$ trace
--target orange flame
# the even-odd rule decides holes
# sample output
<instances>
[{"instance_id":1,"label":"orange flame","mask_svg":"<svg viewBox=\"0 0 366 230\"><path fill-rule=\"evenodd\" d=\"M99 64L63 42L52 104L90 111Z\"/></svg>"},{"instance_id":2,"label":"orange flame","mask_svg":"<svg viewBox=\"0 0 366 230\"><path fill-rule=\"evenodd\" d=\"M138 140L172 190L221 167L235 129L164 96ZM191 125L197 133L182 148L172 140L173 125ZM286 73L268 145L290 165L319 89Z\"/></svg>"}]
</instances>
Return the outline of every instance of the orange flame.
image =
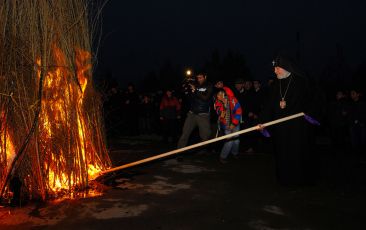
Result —
<instances>
[{"instance_id":1,"label":"orange flame","mask_svg":"<svg viewBox=\"0 0 366 230\"><path fill-rule=\"evenodd\" d=\"M89 180L94 179L104 168L103 164L95 157L93 144L89 139L88 120L83 111L85 93L87 88L88 78L90 79L90 71L92 66L90 62L91 58L90 53L81 49L75 49L75 63L76 71L72 72L68 67L66 57L61 49L54 44L53 47L53 57L57 66L53 68L44 75L44 79L42 105L42 111L40 115L40 139L42 150L48 153L43 166L48 175L48 182L47 187L52 191L56 193L65 190L70 190L82 182L83 175L86 174ZM69 153L63 152L62 148L56 148L52 145L55 138L55 133L67 132L72 132L70 126L73 121L76 124L78 133L74 135L68 135L78 139L69 144ZM36 71L39 79L41 76L41 59L37 59L36 63L40 68ZM73 153L72 162L63 156ZM68 167L75 170L71 173L64 169ZM73 111L71 115L67 113L71 108Z\"/></svg>"},{"instance_id":2,"label":"orange flame","mask_svg":"<svg viewBox=\"0 0 366 230\"><path fill-rule=\"evenodd\" d=\"M0 165L8 167L0 168L0 170L7 170L15 157L15 148L13 142L13 141L6 126L6 122L7 118L6 119L6 114L3 110L0 114L0 154Z\"/></svg>"},{"instance_id":3,"label":"orange flame","mask_svg":"<svg viewBox=\"0 0 366 230\"><path fill-rule=\"evenodd\" d=\"M6 134L2 134L0 140L0 152L3 152L5 149L6 154L6 158L5 161L7 166L9 167L11 163L15 157L15 149L12 141L7 131Z\"/></svg>"}]
</instances>

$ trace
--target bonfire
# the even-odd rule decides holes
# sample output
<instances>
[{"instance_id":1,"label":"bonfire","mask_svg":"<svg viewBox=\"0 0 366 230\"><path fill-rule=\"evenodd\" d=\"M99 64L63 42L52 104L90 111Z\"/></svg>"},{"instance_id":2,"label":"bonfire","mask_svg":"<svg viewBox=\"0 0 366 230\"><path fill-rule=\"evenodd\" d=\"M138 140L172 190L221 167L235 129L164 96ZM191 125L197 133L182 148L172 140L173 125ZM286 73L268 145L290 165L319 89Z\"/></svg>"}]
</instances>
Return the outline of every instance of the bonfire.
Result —
<instances>
[{"instance_id":1,"label":"bonfire","mask_svg":"<svg viewBox=\"0 0 366 230\"><path fill-rule=\"evenodd\" d=\"M94 58L91 50L95 15L90 1L82 0L2 0L0 4L0 198L7 197L12 191L15 184L19 185L23 199L40 199L44 200L63 194L87 189L91 180L100 172L110 167L111 163L106 149L101 112L101 103L100 98L93 85L92 75Z\"/></svg>"}]
</instances>

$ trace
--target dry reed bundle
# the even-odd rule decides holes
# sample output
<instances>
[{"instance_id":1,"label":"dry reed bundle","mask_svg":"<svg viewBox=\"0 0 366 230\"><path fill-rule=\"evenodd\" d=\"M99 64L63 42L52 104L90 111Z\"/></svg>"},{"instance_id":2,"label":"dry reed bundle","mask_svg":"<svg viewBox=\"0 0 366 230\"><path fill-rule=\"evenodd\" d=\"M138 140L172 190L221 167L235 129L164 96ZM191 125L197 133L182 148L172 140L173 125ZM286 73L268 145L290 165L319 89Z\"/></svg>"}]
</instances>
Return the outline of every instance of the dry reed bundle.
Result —
<instances>
[{"instance_id":1,"label":"dry reed bundle","mask_svg":"<svg viewBox=\"0 0 366 230\"><path fill-rule=\"evenodd\" d=\"M94 21L90 19L90 6L86 0L64 0L60 1L46 0L2 0L0 4L0 198L7 194L9 182L14 177L19 178L22 184L22 193L29 198L40 198L44 200L60 192L70 192L87 188L93 170L98 171L108 168L111 164L106 149L101 119L101 105L99 97L92 84L92 73L91 38Z\"/></svg>"}]
</instances>

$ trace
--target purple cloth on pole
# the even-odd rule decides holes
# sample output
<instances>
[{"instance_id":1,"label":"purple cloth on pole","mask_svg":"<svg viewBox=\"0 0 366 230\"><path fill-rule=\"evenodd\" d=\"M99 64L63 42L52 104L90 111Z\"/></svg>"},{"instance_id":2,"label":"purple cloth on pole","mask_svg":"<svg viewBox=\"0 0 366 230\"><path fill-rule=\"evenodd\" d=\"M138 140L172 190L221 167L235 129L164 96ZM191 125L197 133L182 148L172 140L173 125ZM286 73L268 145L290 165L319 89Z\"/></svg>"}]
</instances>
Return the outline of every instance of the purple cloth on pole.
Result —
<instances>
[{"instance_id":1,"label":"purple cloth on pole","mask_svg":"<svg viewBox=\"0 0 366 230\"><path fill-rule=\"evenodd\" d=\"M320 123L318 121L311 117L305 114L304 116L306 120L310 123L314 125L320 125Z\"/></svg>"},{"instance_id":2,"label":"purple cloth on pole","mask_svg":"<svg viewBox=\"0 0 366 230\"><path fill-rule=\"evenodd\" d=\"M259 131L261 132L261 134L265 137L270 137L271 136L269 132L267 131L269 130L263 129Z\"/></svg>"}]
</instances>

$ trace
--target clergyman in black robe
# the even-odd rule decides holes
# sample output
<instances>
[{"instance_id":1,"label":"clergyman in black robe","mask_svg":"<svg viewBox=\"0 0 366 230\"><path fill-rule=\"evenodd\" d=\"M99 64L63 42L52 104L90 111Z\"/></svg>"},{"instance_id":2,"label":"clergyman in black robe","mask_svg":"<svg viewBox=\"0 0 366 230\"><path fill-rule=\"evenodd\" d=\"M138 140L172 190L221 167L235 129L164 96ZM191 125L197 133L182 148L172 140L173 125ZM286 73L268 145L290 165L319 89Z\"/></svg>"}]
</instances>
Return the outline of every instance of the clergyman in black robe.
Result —
<instances>
[{"instance_id":1,"label":"clergyman in black robe","mask_svg":"<svg viewBox=\"0 0 366 230\"><path fill-rule=\"evenodd\" d=\"M278 183L287 186L292 186L314 184L317 172L315 165L317 161L313 146L313 142L312 126L302 116L270 127L269 130L273 139L274 147L274 155L276 167L276 174ZM287 57L278 57L273 62L274 70L277 78L270 89L269 95L265 100L265 105L260 117L261 122L266 122L302 112L309 113L315 109L314 94L311 90L312 86L307 78L303 75L298 73L294 67L293 63Z\"/></svg>"}]
</instances>

